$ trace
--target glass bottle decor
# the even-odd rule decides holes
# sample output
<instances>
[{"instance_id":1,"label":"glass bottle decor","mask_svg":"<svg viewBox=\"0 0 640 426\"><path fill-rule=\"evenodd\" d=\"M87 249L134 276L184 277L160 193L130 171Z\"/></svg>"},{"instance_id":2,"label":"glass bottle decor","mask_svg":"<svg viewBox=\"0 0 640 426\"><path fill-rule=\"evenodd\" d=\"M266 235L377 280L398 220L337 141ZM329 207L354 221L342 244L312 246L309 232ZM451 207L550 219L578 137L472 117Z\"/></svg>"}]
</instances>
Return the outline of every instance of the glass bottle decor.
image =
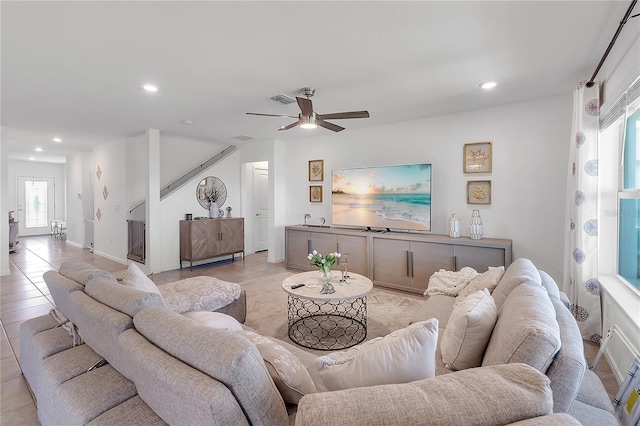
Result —
<instances>
[{"instance_id":1,"label":"glass bottle decor","mask_svg":"<svg viewBox=\"0 0 640 426\"><path fill-rule=\"evenodd\" d=\"M482 239L483 235L483 230L482 219L480 215L479 210L475 209L477 210L473 210L470 223L470 238L474 240L478 240Z\"/></svg>"},{"instance_id":2,"label":"glass bottle decor","mask_svg":"<svg viewBox=\"0 0 640 426\"><path fill-rule=\"evenodd\" d=\"M320 293L323 294L332 294L336 291L330 281L332 276L332 273L330 269L323 269L321 268L319 272L319 280L322 286Z\"/></svg>"},{"instance_id":3,"label":"glass bottle decor","mask_svg":"<svg viewBox=\"0 0 640 426\"><path fill-rule=\"evenodd\" d=\"M459 238L460 236L460 222L458 218L455 213L450 217L449 222L449 236L452 238Z\"/></svg>"}]
</instances>

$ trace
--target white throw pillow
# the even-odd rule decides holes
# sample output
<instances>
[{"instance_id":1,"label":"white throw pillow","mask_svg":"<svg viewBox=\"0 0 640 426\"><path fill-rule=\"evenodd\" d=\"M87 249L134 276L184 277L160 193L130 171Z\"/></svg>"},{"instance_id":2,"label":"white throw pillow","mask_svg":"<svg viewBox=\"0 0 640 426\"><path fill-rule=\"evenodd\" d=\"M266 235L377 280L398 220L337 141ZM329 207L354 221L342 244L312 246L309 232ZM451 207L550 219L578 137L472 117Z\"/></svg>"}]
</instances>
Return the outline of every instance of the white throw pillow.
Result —
<instances>
[{"instance_id":1,"label":"white throw pillow","mask_svg":"<svg viewBox=\"0 0 640 426\"><path fill-rule=\"evenodd\" d=\"M328 390L336 390L377 385L403 383L434 377L435 373L435 356L438 334L438 319L432 319L413 324L406 328L391 333L384 337L377 338L356 346L345 351L336 352L316 358L316 367Z\"/></svg>"},{"instance_id":2,"label":"white throw pillow","mask_svg":"<svg viewBox=\"0 0 640 426\"><path fill-rule=\"evenodd\" d=\"M144 272L143 272L133 263L131 263L125 273L122 279L121 284L138 289L143 291L155 293L161 294L156 284L146 276Z\"/></svg>"},{"instance_id":3,"label":"white throw pillow","mask_svg":"<svg viewBox=\"0 0 640 426\"><path fill-rule=\"evenodd\" d=\"M440 350L443 362L447 368L459 370L476 367L481 365L486 348L497 320L497 309L494 301L487 288L470 295L454 308L451 314L440 343Z\"/></svg>"},{"instance_id":4,"label":"white throw pillow","mask_svg":"<svg viewBox=\"0 0 640 426\"><path fill-rule=\"evenodd\" d=\"M505 272L504 266L499 267L489 267L488 271L481 274L472 279L465 288L462 289L458 294L454 303L455 306L463 301L468 296L484 289L484 288L488 289L491 294L498 284Z\"/></svg>"},{"instance_id":5,"label":"white throw pillow","mask_svg":"<svg viewBox=\"0 0 640 426\"><path fill-rule=\"evenodd\" d=\"M317 392L315 385L306 368L298 358L283 346L269 338L248 330L235 331L248 338L257 348L264 361L268 371L282 396L284 401L293 404L297 404L304 395Z\"/></svg>"},{"instance_id":6,"label":"white throw pillow","mask_svg":"<svg viewBox=\"0 0 640 426\"><path fill-rule=\"evenodd\" d=\"M207 311L192 311L181 314L184 316L194 320L203 325L214 328L218 328L236 330L242 330L242 325L233 317L222 313Z\"/></svg>"}]
</instances>

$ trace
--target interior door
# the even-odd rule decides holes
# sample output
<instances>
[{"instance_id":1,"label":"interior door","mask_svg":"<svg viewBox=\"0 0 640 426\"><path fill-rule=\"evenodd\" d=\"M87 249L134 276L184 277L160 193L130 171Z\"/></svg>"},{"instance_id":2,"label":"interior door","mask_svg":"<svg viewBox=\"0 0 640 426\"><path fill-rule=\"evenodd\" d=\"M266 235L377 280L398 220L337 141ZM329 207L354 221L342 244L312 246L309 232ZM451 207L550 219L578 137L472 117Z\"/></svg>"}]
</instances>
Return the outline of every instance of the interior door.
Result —
<instances>
[{"instance_id":1,"label":"interior door","mask_svg":"<svg viewBox=\"0 0 640 426\"><path fill-rule=\"evenodd\" d=\"M20 223L20 235L39 235L51 233L51 222L55 219L65 219L63 218L55 218L55 182L54 178L46 177L33 177L19 176L17 184L18 206L18 220Z\"/></svg>"},{"instance_id":2,"label":"interior door","mask_svg":"<svg viewBox=\"0 0 640 426\"><path fill-rule=\"evenodd\" d=\"M268 204L268 200L269 188L268 190L269 175L268 168L253 167L253 204L255 212L254 231L254 246L256 252L263 251L268 249L268 232L269 218L270 214Z\"/></svg>"}]
</instances>

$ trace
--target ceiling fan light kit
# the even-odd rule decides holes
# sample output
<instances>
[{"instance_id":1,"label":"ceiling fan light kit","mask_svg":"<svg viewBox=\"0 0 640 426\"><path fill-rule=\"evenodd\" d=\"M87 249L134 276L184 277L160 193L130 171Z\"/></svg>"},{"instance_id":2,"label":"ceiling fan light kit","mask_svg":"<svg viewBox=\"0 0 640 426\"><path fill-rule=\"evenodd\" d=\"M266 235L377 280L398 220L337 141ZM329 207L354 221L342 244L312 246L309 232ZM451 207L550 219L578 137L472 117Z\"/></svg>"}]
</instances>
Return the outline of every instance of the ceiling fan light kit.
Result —
<instances>
[{"instance_id":1,"label":"ceiling fan light kit","mask_svg":"<svg viewBox=\"0 0 640 426\"><path fill-rule=\"evenodd\" d=\"M315 89L311 87L304 87L301 92L307 98L295 97L301 112L297 116L292 116L276 114L254 113L246 113L249 115L253 115L279 117L298 118L296 122L280 127L278 131L287 130L298 126L304 129L313 129L319 126L335 132L344 131L344 127L325 121L326 120L364 118L369 118L369 111L356 111L322 114L318 114L314 112L312 102L310 99L315 93Z\"/></svg>"},{"instance_id":2,"label":"ceiling fan light kit","mask_svg":"<svg viewBox=\"0 0 640 426\"><path fill-rule=\"evenodd\" d=\"M304 129L313 129L317 128L316 119L315 115L310 117L301 116L300 119L300 127Z\"/></svg>"}]
</instances>

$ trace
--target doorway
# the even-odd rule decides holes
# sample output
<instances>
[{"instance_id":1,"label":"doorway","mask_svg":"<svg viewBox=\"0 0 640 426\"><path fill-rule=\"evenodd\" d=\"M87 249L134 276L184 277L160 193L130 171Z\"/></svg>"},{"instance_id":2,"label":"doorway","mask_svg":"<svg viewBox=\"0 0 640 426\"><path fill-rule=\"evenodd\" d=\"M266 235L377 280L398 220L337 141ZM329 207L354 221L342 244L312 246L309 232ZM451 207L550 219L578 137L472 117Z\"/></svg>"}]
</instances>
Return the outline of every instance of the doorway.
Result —
<instances>
[{"instance_id":1,"label":"doorway","mask_svg":"<svg viewBox=\"0 0 640 426\"><path fill-rule=\"evenodd\" d=\"M50 177L31 177L19 176L17 184L17 193L18 197L17 212L21 236L47 234L52 232L51 223L55 218L55 179Z\"/></svg>"},{"instance_id":2,"label":"doorway","mask_svg":"<svg viewBox=\"0 0 640 426\"><path fill-rule=\"evenodd\" d=\"M269 198L269 172L267 167L253 165L252 168L252 203L255 216L254 225L254 244L255 252L264 251L268 249L268 234L270 213L268 204Z\"/></svg>"}]
</instances>

